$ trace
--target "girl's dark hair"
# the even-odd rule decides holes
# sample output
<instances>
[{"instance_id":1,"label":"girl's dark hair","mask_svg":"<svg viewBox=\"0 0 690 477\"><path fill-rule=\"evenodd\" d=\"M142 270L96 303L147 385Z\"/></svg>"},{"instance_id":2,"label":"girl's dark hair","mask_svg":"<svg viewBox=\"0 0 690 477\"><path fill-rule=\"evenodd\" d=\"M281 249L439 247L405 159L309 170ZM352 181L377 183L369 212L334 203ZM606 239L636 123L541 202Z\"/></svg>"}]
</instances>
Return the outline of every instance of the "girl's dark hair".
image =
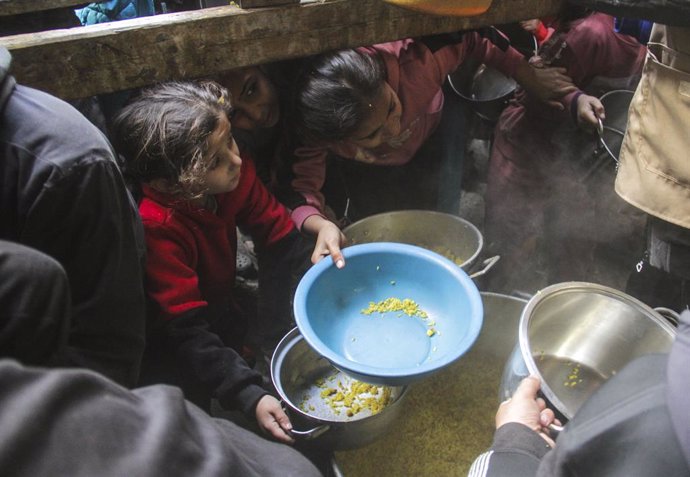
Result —
<instances>
[{"instance_id":1,"label":"girl's dark hair","mask_svg":"<svg viewBox=\"0 0 690 477\"><path fill-rule=\"evenodd\" d=\"M593 11L587 8L580 6L570 4L566 2L566 3L560 11L555 18L556 22L562 26L561 28L565 29L569 28L569 24L574 21L584 18L590 15Z\"/></svg>"},{"instance_id":2,"label":"girl's dark hair","mask_svg":"<svg viewBox=\"0 0 690 477\"><path fill-rule=\"evenodd\" d=\"M362 121L367 118L371 110L368 106L381 90L387 78L385 65L380 55L372 55L349 49L316 56L306 64L296 83L296 90L294 95L293 114L295 131L306 144L325 144L350 137Z\"/></svg>"},{"instance_id":3,"label":"girl's dark hair","mask_svg":"<svg viewBox=\"0 0 690 477\"><path fill-rule=\"evenodd\" d=\"M208 147L207 138L217 129L221 115L230 118L231 104L228 91L215 82L168 82L145 90L121 111L114 120L112 131L114 146L124 160L125 173L137 182L146 183L156 179L166 179L171 187L170 192L183 198L194 198L202 195L204 175L210 165L204 161Z\"/></svg>"}]
</instances>

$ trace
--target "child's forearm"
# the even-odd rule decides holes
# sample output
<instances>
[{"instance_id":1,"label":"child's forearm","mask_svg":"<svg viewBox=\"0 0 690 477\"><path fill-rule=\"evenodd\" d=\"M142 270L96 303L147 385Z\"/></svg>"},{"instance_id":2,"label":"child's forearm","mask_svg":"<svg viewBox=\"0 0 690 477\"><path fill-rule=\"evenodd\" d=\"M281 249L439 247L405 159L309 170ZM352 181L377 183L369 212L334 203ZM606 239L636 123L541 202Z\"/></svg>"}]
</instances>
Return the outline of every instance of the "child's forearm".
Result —
<instances>
[{"instance_id":1,"label":"child's forearm","mask_svg":"<svg viewBox=\"0 0 690 477\"><path fill-rule=\"evenodd\" d=\"M313 236L317 236L322 229L324 227L331 223L327 218L322 215L318 214L314 214L309 216L303 221L302 226L302 230L303 232Z\"/></svg>"}]
</instances>

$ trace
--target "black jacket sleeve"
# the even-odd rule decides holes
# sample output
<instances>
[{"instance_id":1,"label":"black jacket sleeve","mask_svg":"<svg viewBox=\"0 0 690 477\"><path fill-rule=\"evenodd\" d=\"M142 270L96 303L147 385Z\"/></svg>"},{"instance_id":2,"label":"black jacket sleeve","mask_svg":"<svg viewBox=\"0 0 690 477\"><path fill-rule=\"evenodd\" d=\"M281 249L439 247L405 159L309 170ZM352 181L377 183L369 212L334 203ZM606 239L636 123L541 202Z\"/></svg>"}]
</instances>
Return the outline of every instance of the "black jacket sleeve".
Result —
<instances>
[{"instance_id":1,"label":"black jacket sleeve","mask_svg":"<svg viewBox=\"0 0 690 477\"><path fill-rule=\"evenodd\" d=\"M254 409L259 399L268 392L261 387L262 378L260 374L252 369L244 359L232 348L226 345L216 333L212 331L206 315L214 312L208 307L203 307L188 312L167 322L164 331L169 347L175 350L177 363L185 367L185 371L194 376L225 409L238 409L254 419Z\"/></svg>"},{"instance_id":2,"label":"black jacket sleeve","mask_svg":"<svg viewBox=\"0 0 690 477\"><path fill-rule=\"evenodd\" d=\"M508 423L497 429L491 450L477 457L468 474L468 477L534 477L537 473L541 460L551 448L538 434L523 424L513 423Z\"/></svg>"}]
</instances>

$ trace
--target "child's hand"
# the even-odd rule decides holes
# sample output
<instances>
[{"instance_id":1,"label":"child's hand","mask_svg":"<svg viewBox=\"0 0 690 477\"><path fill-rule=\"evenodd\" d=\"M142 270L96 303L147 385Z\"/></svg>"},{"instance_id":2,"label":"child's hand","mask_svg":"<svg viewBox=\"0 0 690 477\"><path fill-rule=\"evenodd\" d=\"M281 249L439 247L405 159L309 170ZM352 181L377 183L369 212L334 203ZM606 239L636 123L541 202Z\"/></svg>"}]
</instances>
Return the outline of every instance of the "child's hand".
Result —
<instances>
[{"instance_id":1,"label":"child's hand","mask_svg":"<svg viewBox=\"0 0 690 477\"><path fill-rule=\"evenodd\" d=\"M532 20L528 20L520 21L519 23L522 28L526 31L530 33L534 33L538 28L541 21L538 19L530 19Z\"/></svg>"},{"instance_id":2,"label":"child's hand","mask_svg":"<svg viewBox=\"0 0 690 477\"><path fill-rule=\"evenodd\" d=\"M345 265L345 261L341 251L342 246L346 240L345 236L337 225L321 216L315 215L310 217L305 221L304 226L308 231L317 236L315 247L311 259L312 263L316 263L321 260L324 256L330 255L337 268L343 268Z\"/></svg>"},{"instance_id":3,"label":"child's hand","mask_svg":"<svg viewBox=\"0 0 690 477\"><path fill-rule=\"evenodd\" d=\"M255 412L257 421L262 430L279 441L285 443L294 443L294 439L290 436L289 431L293 428L287 415L282 408L279 401L271 395L265 395L258 401Z\"/></svg>"},{"instance_id":4,"label":"child's hand","mask_svg":"<svg viewBox=\"0 0 690 477\"><path fill-rule=\"evenodd\" d=\"M577 112L578 124L584 127L589 128L593 127L598 129L600 118L602 121L605 117L605 110L603 105L598 98L584 94L581 94L577 100Z\"/></svg>"},{"instance_id":5,"label":"child's hand","mask_svg":"<svg viewBox=\"0 0 690 477\"><path fill-rule=\"evenodd\" d=\"M540 58L534 58L527 62L520 63L515 74L515 78L526 91L533 96L557 109L563 110L564 106L560 103L559 99L563 96L577 89L568 75L566 69L561 67L548 67L544 65Z\"/></svg>"}]
</instances>

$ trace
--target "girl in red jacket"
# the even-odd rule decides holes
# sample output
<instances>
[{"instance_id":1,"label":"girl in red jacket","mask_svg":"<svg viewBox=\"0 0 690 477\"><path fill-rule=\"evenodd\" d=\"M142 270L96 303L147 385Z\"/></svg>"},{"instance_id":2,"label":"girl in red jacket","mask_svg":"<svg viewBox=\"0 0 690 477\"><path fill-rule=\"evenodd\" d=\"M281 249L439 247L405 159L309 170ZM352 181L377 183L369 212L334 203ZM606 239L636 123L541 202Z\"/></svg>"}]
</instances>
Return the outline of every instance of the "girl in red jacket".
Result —
<instances>
[{"instance_id":1,"label":"girl in red jacket","mask_svg":"<svg viewBox=\"0 0 690 477\"><path fill-rule=\"evenodd\" d=\"M262 378L243 358L241 351L250 338L261 347L270 347L293 326L290 305L291 291L308 261L308 255L286 209L268 192L257 177L252 161L241 158L232 135L230 98L226 90L214 82L196 83L166 83L144 92L121 112L114 122L114 137L118 149L125 159L125 169L141 186L142 198L138 207L144 223L147 248L146 289L151 306L149 319L151 327L147 340L147 351L142 368L145 382L164 382L180 386L190 400L209 410L211 397L217 399L223 408L238 408L256 419L263 430L280 441L291 442L289 420L277 400L262 387ZM260 254L271 266L260 266L259 317L256 323L247 323L232 296L235 277L237 225L249 230ZM317 242L341 233L334 224L319 235ZM261 291L269 284L273 299Z\"/></svg>"}]
</instances>

